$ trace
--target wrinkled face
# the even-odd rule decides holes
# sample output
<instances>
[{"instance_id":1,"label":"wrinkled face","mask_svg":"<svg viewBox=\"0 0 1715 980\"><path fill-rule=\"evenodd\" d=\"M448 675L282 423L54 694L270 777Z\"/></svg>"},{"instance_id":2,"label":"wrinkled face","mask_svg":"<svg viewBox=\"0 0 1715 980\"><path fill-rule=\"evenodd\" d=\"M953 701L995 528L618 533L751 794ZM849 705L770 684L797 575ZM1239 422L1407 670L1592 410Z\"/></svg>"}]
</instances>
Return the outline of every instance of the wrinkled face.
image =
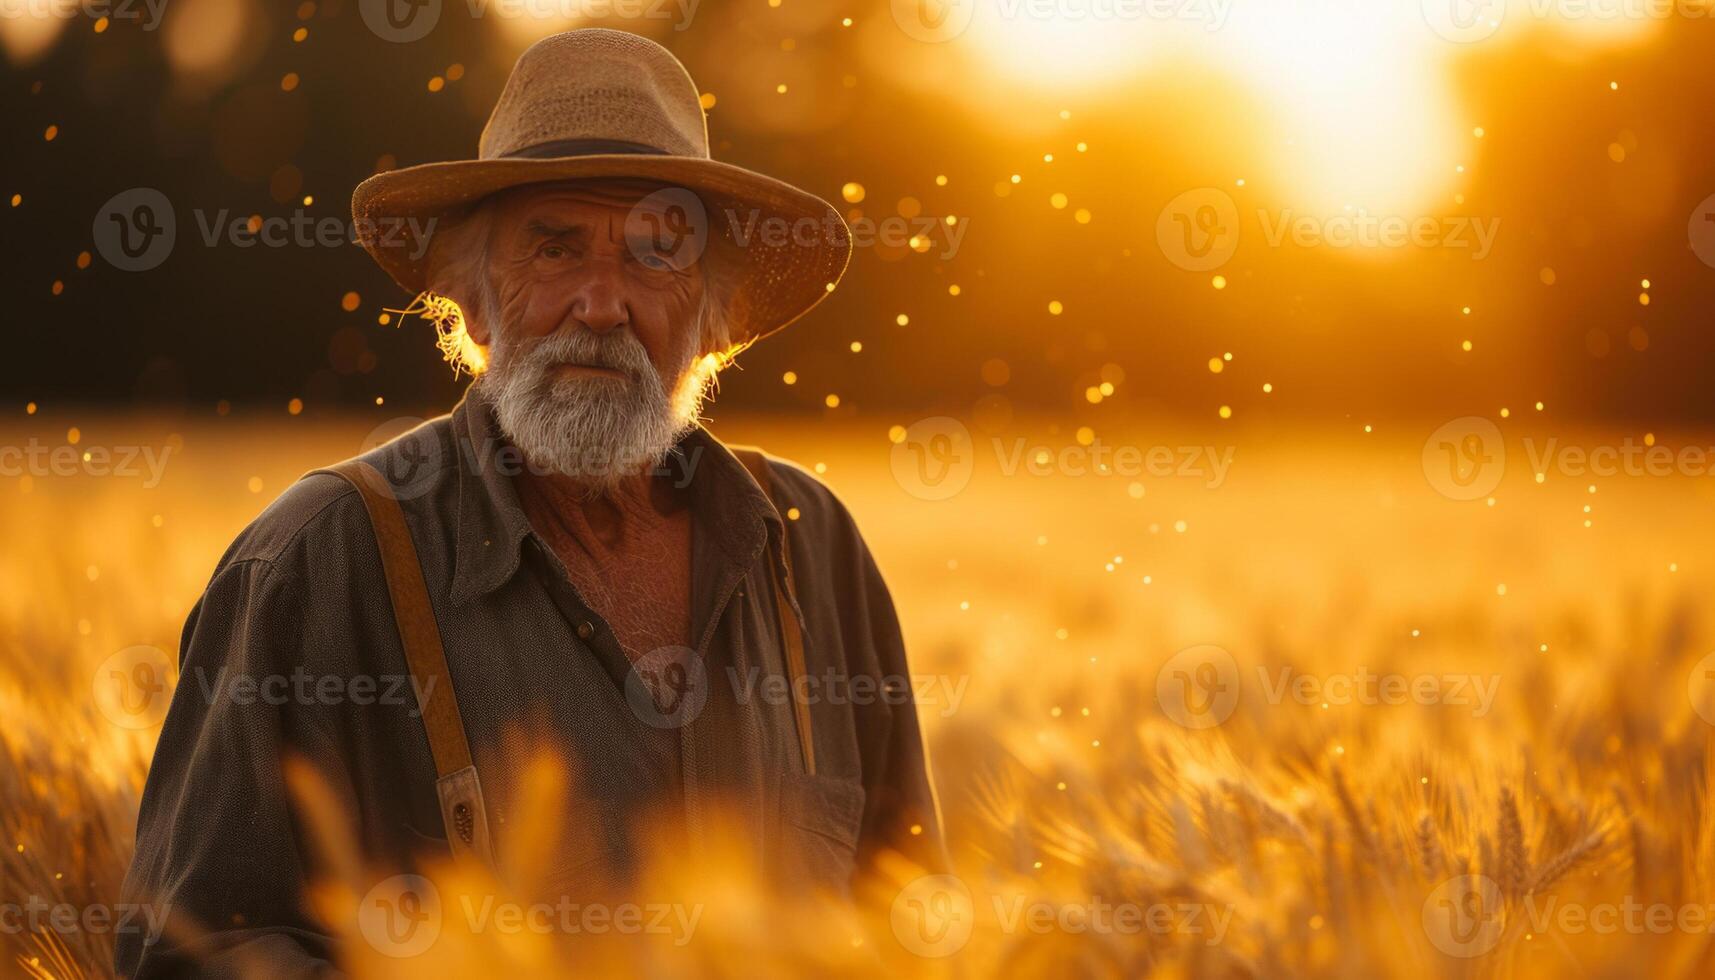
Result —
<instances>
[{"instance_id":1,"label":"wrinkled face","mask_svg":"<svg viewBox=\"0 0 1715 980\"><path fill-rule=\"evenodd\" d=\"M639 182L609 183L580 182L529 186L503 194L485 206L493 207L487 242L488 308L477 341L489 347L489 370L479 381L492 396L503 430L534 464L606 487L658 461L694 421L711 374L700 367L704 285L702 265L684 235L664 235L651 193L660 188Z\"/></svg>"}]
</instances>

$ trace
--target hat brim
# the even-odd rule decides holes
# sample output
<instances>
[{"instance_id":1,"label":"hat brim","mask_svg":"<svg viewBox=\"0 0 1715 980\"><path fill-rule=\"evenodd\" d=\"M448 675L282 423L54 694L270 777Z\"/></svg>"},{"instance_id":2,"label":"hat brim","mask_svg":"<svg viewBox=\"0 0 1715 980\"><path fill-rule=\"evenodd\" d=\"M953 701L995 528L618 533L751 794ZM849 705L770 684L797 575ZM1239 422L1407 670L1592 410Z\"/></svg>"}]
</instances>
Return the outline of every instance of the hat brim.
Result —
<instances>
[{"instance_id":1,"label":"hat brim","mask_svg":"<svg viewBox=\"0 0 1715 980\"><path fill-rule=\"evenodd\" d=\"M850 231L839 212L816 195L739 166L695 157L634 154L601 154L560 158L471 160L430 163L376 174L360 184L353 193L352 209L358 241L401 287L414 294L427 290L429 242L438 219L502 190L542 182L604 178L652 180L695 193L707 211L709 235L723 241L723 289L735 344L747 344L781 329L803 316L828 294L844 273L852 252Z\"/></svg>"}]
</instances>

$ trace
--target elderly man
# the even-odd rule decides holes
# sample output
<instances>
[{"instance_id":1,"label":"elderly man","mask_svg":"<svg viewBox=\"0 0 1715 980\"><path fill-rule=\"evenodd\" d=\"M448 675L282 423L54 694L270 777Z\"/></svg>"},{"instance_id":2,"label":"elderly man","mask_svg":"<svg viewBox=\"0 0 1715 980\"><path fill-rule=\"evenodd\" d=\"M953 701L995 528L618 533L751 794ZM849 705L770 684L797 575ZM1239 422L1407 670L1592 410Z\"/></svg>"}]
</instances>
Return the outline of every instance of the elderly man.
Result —
<instances>
[{"instance_id":1,"label":"elderly man","mask_svg":"<svg viewBox=\"0 0 1715 980\"><path fill-rule=\"evenodd\" d=\"M370 253L437 318L447 350L480 373L456 410L356 459L311 475L284 493L228 550L185 628L180 680L145 789L127 896L170 908L168 940L152 946L121 937L117 965L128 976L263 963L284 973L312 973L339 955L305 907L303 889L320 871L282 773L286 755L306 758L349 808L360 844L381 864L442 852L505 866L528 762L544 751L568 773L564 840L542 873L575 902L617 894L650 860L663 821L688 848L708 844L711 826L734 826L776 885L844 895L881 854L894 851L930 870L943 864L940 830L891 597L848 513L826 488L794 465L724 447L696 422L713 375L737 349L801 316L834 286L850 255L844 221L818 197L710 158L699 95L683 68L659 45L618 31L580 30L544 39L522 55L482 135L480 158L378 174L356 190L353 211ZM431 242L411 241L398 230L434 225Z\"/></svg>"}]
</instances>

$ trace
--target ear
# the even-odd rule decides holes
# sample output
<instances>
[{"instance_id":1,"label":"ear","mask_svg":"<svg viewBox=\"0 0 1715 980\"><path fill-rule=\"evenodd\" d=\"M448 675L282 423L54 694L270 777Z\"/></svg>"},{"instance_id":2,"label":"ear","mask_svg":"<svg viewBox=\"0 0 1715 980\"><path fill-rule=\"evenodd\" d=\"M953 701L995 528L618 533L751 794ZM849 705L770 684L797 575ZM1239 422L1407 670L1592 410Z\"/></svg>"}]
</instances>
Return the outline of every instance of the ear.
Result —
<instances>
[{"instance_id":1,"label":"ear","mask_svg":"<svg viewBox=\"0 0 1715 980\"><path fill-rule=\"evenodd\" d=\"M485 348L489 346L495 325L486 322L488 311L483 301L484 291L486 240L489 224L482 208L447 220L434 232L425 262L427 291L453 299L459 307L465 332L477 344Z\"/></svg>"}]
</instances>

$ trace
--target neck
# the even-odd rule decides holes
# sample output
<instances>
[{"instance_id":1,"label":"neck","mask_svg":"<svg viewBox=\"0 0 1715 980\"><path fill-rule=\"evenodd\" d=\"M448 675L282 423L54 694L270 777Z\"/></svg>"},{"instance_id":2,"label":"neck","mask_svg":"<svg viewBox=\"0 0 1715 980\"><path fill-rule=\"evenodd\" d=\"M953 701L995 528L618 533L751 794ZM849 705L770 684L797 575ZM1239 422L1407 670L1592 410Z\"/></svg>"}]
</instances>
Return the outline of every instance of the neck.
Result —
<instances>
[{"instance_id":1,"label":"neck","mask_svg":"<svg viewBox=\"0 0 1715 980\"><path fill-rule=\"evenodd\" d=\"M616 480L595 480L527 467L516 479L522 502L533 520L550 521L571 532L586 531L609 547L620 546L639 529L653 526L682 508L683 504L671 481L657 477L652 466Z\"/></svg>"}]
</instances>

